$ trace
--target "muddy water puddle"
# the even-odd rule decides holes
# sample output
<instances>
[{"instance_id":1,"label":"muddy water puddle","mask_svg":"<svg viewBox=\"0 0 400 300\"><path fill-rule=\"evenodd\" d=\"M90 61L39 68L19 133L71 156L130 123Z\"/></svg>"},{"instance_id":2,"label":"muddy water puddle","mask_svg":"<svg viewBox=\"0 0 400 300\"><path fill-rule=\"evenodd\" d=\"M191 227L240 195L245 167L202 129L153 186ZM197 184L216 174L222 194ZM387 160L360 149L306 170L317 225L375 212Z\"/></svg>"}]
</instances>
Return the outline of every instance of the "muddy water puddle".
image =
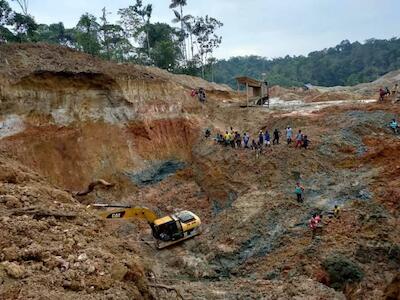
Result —
<instances>
[{"instance_id":1,"label":"muddy water puddle","mask_svg":"<svg viewBox=\"0 0 400 300\"><path fill-rule=\"evenodd\" d=\"M274 110L280 110L298 114L298 113L303 114L311 113L328 107L352 104L367 104L376 102L377 100L372 99L358 100L337 100L333 101L311 102L306 102L303 100L298 100L286 101L279 98L270 98L270 104L269 109Z\"/></svg>"}]
</instances>

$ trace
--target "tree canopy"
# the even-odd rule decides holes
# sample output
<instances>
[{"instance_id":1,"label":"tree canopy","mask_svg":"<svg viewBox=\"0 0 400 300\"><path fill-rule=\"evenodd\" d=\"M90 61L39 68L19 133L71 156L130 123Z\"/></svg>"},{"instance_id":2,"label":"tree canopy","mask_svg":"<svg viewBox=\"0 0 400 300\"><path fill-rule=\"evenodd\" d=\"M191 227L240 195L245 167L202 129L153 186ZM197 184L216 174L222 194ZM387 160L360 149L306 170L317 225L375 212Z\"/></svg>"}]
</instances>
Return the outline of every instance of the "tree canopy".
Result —
<instances>
[{"instance_id":1,"label":"tree canopy","mask_svg":"<svg viewBox=\"0 0 400 300\"><path fill-rule=\"evenodd\" d=\"M65 28L62 22L51 24L37 24L33 16L29 14L29 1L11 0L17 3L21 13L12 10L7 0L0 0L0 43L21 42L42 42L63 45L105 59L118 61L133 62L148 65L152 65L172 71L205 76L205 70L215 48L220 45L222 38L215 33L223 24L216 19L208 16L201 16L183 15L183 7L189 3L185 0L172 0L170 4L174 18L172 23L180 23L178 29L165 23L151 23L153 5L142 0L134 0L132 5L118 10L119 20L114 23L108 22L110 13L104 6L98 19L94 14L86 12L82 15L74 28Z\"/></svg>"},{"instance_id":2,"label":"tree canopy","mask_svg":"<svg viewBox=\"0 0 400 300\"><path fill-rule=\"evenodd\" d=\"M220 21L210 16L195 16L190 14L190 0L170 0L171 20L178 28L165 23L152 23L153 4L143 2L151 0L132 0L133 4L118 10L118 20L114 23L109 22L108 17L111 13L105 8L98 12L99 18L88 12L84 13L74 28L65 28L62 22L51 24L37 24L33 16L29 14L29 1L11 0L17 2L20 12L12 10L7 0L0 0L0 43L25 42L42 42L62 45L106 59L122 62L131 62L159 67L173 72L199 76L220 83L225 83L235 87L235 77L241 75L264 79L262 74L266 74L267 79L270 83L285 86L300 86L306 83L325 86L350 85L371 81L388 72L400 68L400 38L385 40L370 39L362 43L345 40L333 47L310 53L306 56L289 56L271 59L254 55L217 60L212 55L222 42L222 36L218 35L218 31L223 25Z\"/></svg>"},{"instance_id":3,"label":"tree canopy","mask_svg":"<svg viewBox=\"0 0 400 300\"><path fill-rule=\"evenodd\" d=\"M227 60L219 60L214 67L215 71L215 80L220 83L225 83L235 86L235 82L234 78L239 75L245 75L261 79L262 73L266 73L268 81L272 84L276 84L284 86L300 86L307 83L324 86L351 85L355 85L359 83L372 81L386 73L393 70L400 69L400 38L393 38L389 40L370 39L363 43L345 40L333 47L319 51L310 52L307 56L288 56L271 60L263 57L257 56L233 57Z\"/></svg>"}]
</instances>

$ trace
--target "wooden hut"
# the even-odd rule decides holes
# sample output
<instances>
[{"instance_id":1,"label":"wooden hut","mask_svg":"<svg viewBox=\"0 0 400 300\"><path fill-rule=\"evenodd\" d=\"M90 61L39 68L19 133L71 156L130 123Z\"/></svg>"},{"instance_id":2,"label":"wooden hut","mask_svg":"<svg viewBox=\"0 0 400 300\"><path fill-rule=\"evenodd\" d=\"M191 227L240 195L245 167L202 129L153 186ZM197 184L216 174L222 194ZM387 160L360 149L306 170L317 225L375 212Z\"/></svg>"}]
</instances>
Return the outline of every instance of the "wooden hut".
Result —
<instances>
[{"instance_id":1,"label":"wooden hut","mask_svg":"<svg viewBox=\"0 0 400 300\"><path fill-rule=\"evenodd\" d=\"M246 76L236 77L238 91L241 91L241 86L245 86L246 96L246 106L252 105L263 105L267 103L269 108L269 93L268 86L267 82L263 82Z\"/></svg>"}]
</instances>

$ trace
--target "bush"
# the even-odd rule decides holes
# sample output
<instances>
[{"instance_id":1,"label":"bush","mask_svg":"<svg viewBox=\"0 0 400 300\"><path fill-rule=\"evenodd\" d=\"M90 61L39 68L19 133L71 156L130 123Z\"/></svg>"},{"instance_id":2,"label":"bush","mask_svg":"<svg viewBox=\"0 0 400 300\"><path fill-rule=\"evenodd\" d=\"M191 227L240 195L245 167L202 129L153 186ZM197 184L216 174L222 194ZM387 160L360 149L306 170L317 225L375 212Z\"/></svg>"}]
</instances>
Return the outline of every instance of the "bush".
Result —
<instances>
[{"instance_id":1,"label":"bush","mask_svg":"<svg viewBox=\"0 0 400 300\"><path fill-rule=\"evenodd\" d=\"M361 281L364 276L363 272L359 266L347 258L340 255L334 255L330 257L323 261L322 265L325 269L329 275L330 282L330 286L335 289L339 290L343 289L346 283L350 283L357 282Z\"/></svg>"}]
</instances>

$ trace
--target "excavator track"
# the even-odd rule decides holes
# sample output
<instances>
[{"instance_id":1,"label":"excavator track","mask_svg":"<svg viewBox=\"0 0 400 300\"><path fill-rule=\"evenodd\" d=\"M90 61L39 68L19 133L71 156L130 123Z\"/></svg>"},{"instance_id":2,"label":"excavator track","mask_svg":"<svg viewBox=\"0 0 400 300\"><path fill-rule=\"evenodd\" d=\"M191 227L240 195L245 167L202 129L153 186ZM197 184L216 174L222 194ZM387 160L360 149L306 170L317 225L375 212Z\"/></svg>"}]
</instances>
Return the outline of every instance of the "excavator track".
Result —
<instances>
[{"instance_id":1,"label":"excavator track","mask_svg":"<svg viewBox=\"0 0 400 300\"><path fill-rule=\"evenodd\" d=\"M159 249L167 248L167 247L171 246L180 242L201 234L202 230L202 226L200 226L189 233L185 233L185 236L182 238L174 241L170 241L164 242L165 241L156 240L156 247Z\"/></svg>"}]
</instances>

